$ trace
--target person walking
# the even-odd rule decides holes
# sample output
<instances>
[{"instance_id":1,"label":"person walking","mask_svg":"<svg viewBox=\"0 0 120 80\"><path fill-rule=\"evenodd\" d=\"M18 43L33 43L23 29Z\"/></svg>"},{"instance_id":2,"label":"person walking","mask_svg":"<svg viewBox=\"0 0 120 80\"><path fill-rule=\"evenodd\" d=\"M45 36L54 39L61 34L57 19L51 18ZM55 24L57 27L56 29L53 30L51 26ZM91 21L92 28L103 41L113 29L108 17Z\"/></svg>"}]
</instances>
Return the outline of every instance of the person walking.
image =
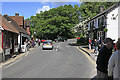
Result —
<instances>
[{"instance_id":1,"label":"person walking","mask_svg":"<svg viewBox=\"0 0 120 80\"><path fill-rule=\"evenodd\" d=\"M24 42L25 48L26 46L25 51L28 51L28 40L26 38L26 41Z\"/></svg>"},{"instance_id":2,"label":"person walking","mask_svg":"<svg viewBox=\"0 0 120 80\"><path fill-rule=\"evenodd\" d=\"M98 43L98 51L100 51L101 45L101 38L99 36L97 41Z\"/></svg>"},{"instance_id":3,"label":"person walking","mask_svg":"<svg viewBox=\"0 0 120 80\"><path fill-rule=\"evenodd\" d=\"M96 75L97 80L102 80L100 79L104 80L108 79L108 73L107 75L108 71L107 72L108 65L108 61L111 55L112 55L112 51L113 43L114 39L113 41L111 38L105 38L104 41L104 46L102 47L101 48L97 58L96 65L97 63L97 68L96 66L97 70L97 77Z\"/></svg>"},{"instance_id":4,"label":"person walking","mask_svg":"<svg viewBox=\"0 0 120 80\"><path fill-rule=\"evenodd\" d=\"M38 42L38 46L40 46L41 40L39 38Z\"/></svg>"},{"instance_id":5,"label":"person walking","mask_svg":"<svg viewBox=\"0 0 120 80\"><path fill-rule=\"evenodd\" d=\"M118 40L116 44L117 49L118 50L114 52L111 56L109 60L108 67L108 75L109 77L114 79L115 80L120 80L120 76L119 72L120 74L119 68L120 70L120 60L119 62L120 58L120 40Z\"/></svg>"},{"instance_id":6,"label":"person walking","mask_svg":"<svg viewBox=\"0 0 120 80\"><path fill-rule=\"evenodd\" d=\"M94 52L96 54L98 54L98 42L96 38L94 41L94 49L95 47Z\"/></svg>"},{"instance_id":7,"label":"person walking","mask_svg":"<svg viewBox=\"0 0 120 80\"><path fill-rule=\"evenodd\" d=\"M89 38L89 48L91 51L91 47L92 43L91 38Z\"/></svg>"}]
</instances>

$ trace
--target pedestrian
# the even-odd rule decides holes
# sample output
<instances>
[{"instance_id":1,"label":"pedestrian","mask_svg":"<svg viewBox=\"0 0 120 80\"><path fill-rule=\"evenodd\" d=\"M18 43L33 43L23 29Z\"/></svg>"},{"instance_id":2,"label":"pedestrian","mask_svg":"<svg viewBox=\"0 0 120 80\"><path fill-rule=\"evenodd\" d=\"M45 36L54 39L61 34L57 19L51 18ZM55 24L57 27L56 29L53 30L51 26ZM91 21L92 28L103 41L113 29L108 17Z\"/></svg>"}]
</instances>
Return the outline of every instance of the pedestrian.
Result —
<instances>
[{"instance_id":1,"label":"pedestrian","mask_svg":"<svg viewBox=\"0 0 120 80\"><path fill-rule=\"evenodd\" d=\"M80 37L77 37L77 43L80 43Z\"/></svg>"},{"instance_id":2,"label":"pedestrian","mask_svg":"<svg viewBox=\"0 0 120 80\"><path fill-rule=\"evenodd\" d=\"M113 41L111 38L105 38L104 41L104 46L102 46L98 55L96 63L97 65L96 69L97 67L97 77L96 75L97 80L102 80L100 79L104 80L108 79L108 73L107 75L108 71L107 72L108 65L108 61L111 55L112 55L112 51L113 43L114 39Z\"/></svg>"},{"instance_id":3,"label":"pedestrian","mask_svg":"<svg viewBox=\"0 0 120 80\"><path fill-rule=\"evenodd\" d=\"M91 47L92 43L91 38L89 38L89 48L91 51Z\"/></svg>"},{"instance_id":4,"label":"pedestrian","mask_svg":"<svg viewBox=\"0 0 120 80\"><path fill-rule=\"evenodd\" d=\"M26 39L24 43L25 47L25 51L28 51L28 40Z\"/></svg>"},{"instance_id":5,"label":"pedestrian","mask_svg":"<svg viewBox=\"0 0 120 80\"><path fill-rule=\"evenodd\" d=\"M108 69L108 75L109 77L114 79L115 80L120 80L120 73L119 75L120 71L119 68L120 70L120 40L118 40L116 44L117 50L118 51L115 51L112 55L109 60Z\"/></svg>"},{"instance_id":6,"label":"pedestrian","mask_svg":"<svg viewBox=\"0 0 120 80\"><path fill-rule=\"evenodd\" d=\"M94 53L97 54L98 54L98 42L96 38L94 41Z\"/></svg>"},{"instance_id":7,"label":"pedestrian","mask_svg":"<svg viewBox=\"0 0 120 80\"><path fill-rule=\"evenodd\" d=\"M32 44L34 48L35 46L35 41L33 39Z\"/></svg>"},{"instance_id":8,"label":"pedestrian","mask_svg":"<svg viewBox=\"0 0 120 80\"><path fill-rule=\"evenodd\" d=\"M102 40L101 45L101 47L104 46L104 40Z\"/></svg>"},{"instance_id":9,"label":"pedestrian","mask_svg":"<svg viewBox=\"0 0 120 80\"><path fill-rule=\"evenodd\" d=\"M39 47L40 46L41 40L39 38L38 42Z\"/></svg>"},{"instance_id":10,"label":"pedestrian","mask_svg":"<svg viewBox=\"0 0 120 80\"><path fill-rule=\"evenodd\" d=\"M97 41L98 43L98 51L100 51L101 45L101 38L99 36Z\"/></svg>"}]
</instances>

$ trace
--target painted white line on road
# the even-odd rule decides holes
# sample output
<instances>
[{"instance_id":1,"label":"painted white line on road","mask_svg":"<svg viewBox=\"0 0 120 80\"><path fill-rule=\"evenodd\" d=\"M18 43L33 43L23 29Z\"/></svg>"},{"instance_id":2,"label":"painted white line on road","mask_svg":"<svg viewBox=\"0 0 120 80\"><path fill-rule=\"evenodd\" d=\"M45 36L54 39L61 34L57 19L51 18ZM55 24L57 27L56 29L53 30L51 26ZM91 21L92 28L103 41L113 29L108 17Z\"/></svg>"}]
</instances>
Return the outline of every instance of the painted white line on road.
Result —
<instances>
[{"instance_id":1,"label":"painted white line on road","mask_svg":"<svg viewBox=\"0 0 120 80\"><path fill-rule=\"evenodd\" d=\"M29 52L27 52L25 56L27 56Z\"/></svg>"},{"instance_id":2,"label":"painted white line on road","mask_svg":"<svg viewBox=\"0 0 120 80\"><path fill-rule=\"evenodd\" d=\"M56 51L58 50L57 48Z\"/></svg>"},{"instance_id":3,"label":"painted white line on road","mask_svg":"<svg viewBox=\"0 0 120 80\"><path fill-rule=\"evenodd\" d=\"M12 63L4 68L5 69L13 65L23 59L20 59L18 60L13 63Z\"/></svg>"}]
</instances>

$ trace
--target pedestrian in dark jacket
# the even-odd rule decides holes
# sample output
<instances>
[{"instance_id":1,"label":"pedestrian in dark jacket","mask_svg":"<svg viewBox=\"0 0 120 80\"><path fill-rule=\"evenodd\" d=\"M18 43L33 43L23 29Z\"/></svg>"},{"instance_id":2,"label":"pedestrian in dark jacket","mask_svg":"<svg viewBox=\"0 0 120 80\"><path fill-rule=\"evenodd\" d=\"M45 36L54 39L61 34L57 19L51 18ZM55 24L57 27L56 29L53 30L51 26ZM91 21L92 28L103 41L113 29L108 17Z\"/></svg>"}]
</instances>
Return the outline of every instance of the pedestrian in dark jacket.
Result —
<instances>
[{"instance_id":1,"label":"pedestrian in dark jacket","mask_svg":"<svg viewBox=\"0 0 120 80\"><path fill-rule=\"evenodd\" d=\"M100 51L101 45L101 38L99 36L97 41L98 43L98 51Z\"/></svg>"},{"instance_id":2,"label":"pedestrian in dark jacket","mask_svg":"<svg viewBox=\"0 0 120 80\"><path fill-rule=\"evenodd\" d=\"M108 79L108 77L107 72L108 74L107 67L108 69L107 65L108 67L108 62L111 55L112 55L112 51L113 43L114 39L113 41L111 38L106 38L104 41L104 46L101 47L103 48L101 48L97 58L96 65L97 63L97 78L96 76L97 80L100 80L102 77L102 80L104 80Z\"/></svg>"},{"instance_id":3,"label":"pedestrian in dark jacket","mask_svg":"<svg viewBox=\"0 0 120 80\"><path fill-rule=\"evenodd\" d=\"M94 41L94 49L95 47L94 52L96 54L98 54L98 43L96 38Z\"/></svg>"}]
</instances>

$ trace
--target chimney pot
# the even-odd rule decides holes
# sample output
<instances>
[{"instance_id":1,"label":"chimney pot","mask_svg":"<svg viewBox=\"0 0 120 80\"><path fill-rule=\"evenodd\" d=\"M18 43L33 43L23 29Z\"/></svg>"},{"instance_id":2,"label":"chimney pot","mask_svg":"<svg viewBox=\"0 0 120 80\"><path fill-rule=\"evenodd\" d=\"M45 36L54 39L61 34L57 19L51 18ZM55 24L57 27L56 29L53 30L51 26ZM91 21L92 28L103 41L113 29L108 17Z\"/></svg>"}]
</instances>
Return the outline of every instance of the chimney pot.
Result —
<instances>
[{"instance_id":1,"label":"chimney pot","mask_svg":"<svg viewBox=\"0 0 120 80\"><path fill-rule=\"evenodd\" d=\"M15 16L19 16L19 13L15 13Z\"/></svg>"}]
</instances>

